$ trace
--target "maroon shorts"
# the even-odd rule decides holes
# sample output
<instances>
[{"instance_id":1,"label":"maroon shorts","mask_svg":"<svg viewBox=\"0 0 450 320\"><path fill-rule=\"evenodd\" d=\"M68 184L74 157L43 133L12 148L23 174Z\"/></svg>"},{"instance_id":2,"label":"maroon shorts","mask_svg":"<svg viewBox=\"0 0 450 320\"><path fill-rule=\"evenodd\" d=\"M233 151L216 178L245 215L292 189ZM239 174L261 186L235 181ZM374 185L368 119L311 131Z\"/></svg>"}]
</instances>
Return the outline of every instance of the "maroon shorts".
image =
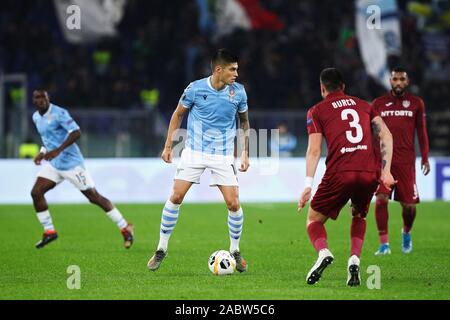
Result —
<instances>
[{"instance_id":1,"label":"maroon shorts","mask_svg":"<svg viewBox=\"0 0 450 320\"><path fill-rule=\"evenodd\" d=\"M325 174L311 202L311 208L320 213L334 220L336 219L340 211L350 199L353 205L362 216L366 216L369 208L370 202L376 189L378 184L376 172L354 171L345 171L340 173Z\"/></svg>"},{"instance_id":2,"label":"maroon shorts","mask_svg":"<svg viewBox=\"0 0 450 320\"><path fill-rule=\"evenodd\" d=\"M385 194L392 198L392 192L394 192L394 200L405 203L419 203L419 197L417 188L416 183L415 164L411 165L405 164L392 164L391 168L391 172L395 180L398 180L397 184L393 187L391 192L382 185L381 182L375 194Z\"/></svg>"}]
</instances>

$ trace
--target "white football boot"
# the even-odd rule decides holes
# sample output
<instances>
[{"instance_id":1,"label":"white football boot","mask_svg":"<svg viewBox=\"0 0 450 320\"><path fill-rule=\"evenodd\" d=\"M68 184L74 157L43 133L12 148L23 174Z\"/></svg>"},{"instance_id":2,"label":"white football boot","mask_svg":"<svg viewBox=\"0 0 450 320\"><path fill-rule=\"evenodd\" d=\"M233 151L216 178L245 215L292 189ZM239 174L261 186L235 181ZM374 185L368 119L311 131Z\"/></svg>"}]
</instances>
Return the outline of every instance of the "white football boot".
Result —
<instances>
[{"instance_id":1,"label":"white football boot","mask_svg":"<svg viewBox=\"0 0 450 320\"><path fill-rule=\"evenodd\" d=\"M334 258L331 252L327 249L323 249L319 251L319 256L316 262L307 275L306 279L307 283L311 285L316 283L320 279L323 272L326 268L329 265L333 262Z\"/></svg>"}]
</instances>

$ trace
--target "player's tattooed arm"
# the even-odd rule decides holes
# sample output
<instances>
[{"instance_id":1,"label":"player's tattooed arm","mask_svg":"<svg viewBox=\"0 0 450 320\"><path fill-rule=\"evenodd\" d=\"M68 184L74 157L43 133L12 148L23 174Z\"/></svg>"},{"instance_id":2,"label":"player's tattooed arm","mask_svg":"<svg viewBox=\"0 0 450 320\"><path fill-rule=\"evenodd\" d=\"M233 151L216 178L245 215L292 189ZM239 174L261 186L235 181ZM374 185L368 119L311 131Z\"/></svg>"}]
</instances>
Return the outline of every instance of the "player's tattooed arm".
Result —
<instances>
[{"instance_id":1,"label":"player's tattooed arm","mask_svg":"<svg viewBox=\"0 0 450 320\"><path fill-rule=\"evenodd\" d=\"M241 142L243 150L244 152L245 150L248 155L249 149L249 141L250 127L248 113L248 109L247 111L240 113L238 113L239 121L239 127L242 132L243 133Z\"/></svg>"},{"instance_id":2,"label":"player's tattooed arm","mask_svg":"<svg viewBox=\"0 0 450 320\"><path fill-rule=\"evenodd\" d=\"M377 123L372 121L371 125L372 131L374 136L378 137L381 129L380 130L380 126Z\"/></svg>"},{"instance_id":3,"label":"player's tattooed arm","mask_svg":"<svg viewBox=\"0 0 450 320\"><path fill-rule=\"evenodd\" d=\"M381 157L382 161L382 167L380 179L386 188L390 191L393 185L398 182L394 179L390 171L393 152L393 139L392 135L384 122L380 116L377 116L372 119L372 126L374 133L377 133L380 140Z\"/></svg>"},{"instance_id":4,"label":"player's tattooed arm","mask_svg":"<svg viewBox=\"0 0 450 320\"><path fill-rule=\"evenodd\" d=\"M380 151L382 162L382 169L385 169L387 162L386 157L387 153L386 150L386 146L385 144L381 142L380 147Z\"/></svg>"},{"instance_id":5,"label":"player's tattooed arm","mask_svg":"<svg viewBox=\"0 0 450 320\"><path fill-rule=\"evenodd\" d=\"M248 169L250 165L249 162L249 143L250 127L248 115L248 109L247 111L240 113L238 113L239 121L239 129L240 133L239 135L241 138L242 151L241 158L241 165L239 169L239 171L244 172Z\"/></svg>"},{"instance_id":6,"label":"player's tattooed arm","mask_svg":"<svg viewBox=\"0 0 450 320\"><path fill-rule=\"evenodd\" d=\"M392 135L384 122L381 117L377 116L378 117L373 118L371 124L373 133L379 137L380 141L380 150L382 165L382 169L390 171L391 164L393 152L393 140Z\"/></svg>"},{"instance_id":7,"label":"player's tattooed arm","mask_svg":"<svg viewBox=\"0 0 450 320\"><path fill-rule=\"evenodd\" d=\"M48 161L49 161L55 158L65 149L72 144L81 137L81 130L76 130L71 132L65 141L57 148L48 152L44 155L44 159Z\"/></svg>"}]
</instances>

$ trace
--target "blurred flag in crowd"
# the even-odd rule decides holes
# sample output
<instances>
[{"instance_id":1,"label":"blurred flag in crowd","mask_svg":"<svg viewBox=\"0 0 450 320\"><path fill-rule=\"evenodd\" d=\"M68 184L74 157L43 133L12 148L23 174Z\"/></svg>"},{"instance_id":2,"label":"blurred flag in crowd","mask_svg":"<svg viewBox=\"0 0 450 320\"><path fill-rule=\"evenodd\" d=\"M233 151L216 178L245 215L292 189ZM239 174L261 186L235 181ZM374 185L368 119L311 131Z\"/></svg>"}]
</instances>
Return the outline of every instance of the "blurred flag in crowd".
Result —
<instances>
[{"instance_id":1,"label":"blurred flag in crowd","mask_svg":"<svg viewBox=\"0 0 450 320\"><path fill-rule=\"evenodd\" d=\"M356 0L355 3L356 8L355 12L356 18L356 33L360 51L365 67L366 72L387 89L390 89L389 78L389 71L393 66L389 66L389 61L393 61L398 60L391 58L400 57L401 53L401 39L400 20L398 8L396 0Z\"/></svg>"},{"instance_id":2,"label":"blurred flag in crowd","mask_svg":"<svg viewBox=\"0 0 450 320\"><path fill-rule=\"evenodd\" d=\"M212 36L219 37L230 33L237 29L247 30L256 29L274 31L278 31L284 28L284 24L276 14L265 9L261 5L259 0L197 0L197 5L199 9L199 25L202 32Z\"/></svg>"},{"instance_id":3,"label":"blurred flag in crowd","mask_svg":"<svg viewBox=\"0 0 450 320\"><path fill-rule=\"evenodd\" d=\"M64 35L67 41L73 43L83 43L97 40L102 37L112 37L117 34L116 27L123 17L126 0L53 0L60 25Z\"/></svg>"}]
</instances>

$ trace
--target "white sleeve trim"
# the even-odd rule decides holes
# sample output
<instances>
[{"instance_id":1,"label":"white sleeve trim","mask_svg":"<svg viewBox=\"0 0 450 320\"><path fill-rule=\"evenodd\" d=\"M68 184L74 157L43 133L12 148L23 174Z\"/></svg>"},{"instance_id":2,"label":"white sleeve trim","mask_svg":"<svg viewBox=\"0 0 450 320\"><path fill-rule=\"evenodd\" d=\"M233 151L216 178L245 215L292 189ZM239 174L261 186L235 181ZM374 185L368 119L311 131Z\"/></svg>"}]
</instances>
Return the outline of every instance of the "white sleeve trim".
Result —
<instances>
[{"instance_id":1,"label":"white sleeve trim","mask_svg":"<svg viewBox=\"0 0 450 320\"><path fill-rule=\"evenodd\" d=\"M241 111L238 110L239 113L243 113L247 111L248 111L248 106L245 110Z\"/></svg>"},{"instance_id":2,"label":"white sleeve trim","mask_svg":"<svg viewBox=\"0 0 450 320\"><path fill-rule=\"evenodd\" d=\"M79 128L75 128L68 131L69 134L75 131L77 131L81 129L78 127Z\"/></svg>"}]
</instances>

